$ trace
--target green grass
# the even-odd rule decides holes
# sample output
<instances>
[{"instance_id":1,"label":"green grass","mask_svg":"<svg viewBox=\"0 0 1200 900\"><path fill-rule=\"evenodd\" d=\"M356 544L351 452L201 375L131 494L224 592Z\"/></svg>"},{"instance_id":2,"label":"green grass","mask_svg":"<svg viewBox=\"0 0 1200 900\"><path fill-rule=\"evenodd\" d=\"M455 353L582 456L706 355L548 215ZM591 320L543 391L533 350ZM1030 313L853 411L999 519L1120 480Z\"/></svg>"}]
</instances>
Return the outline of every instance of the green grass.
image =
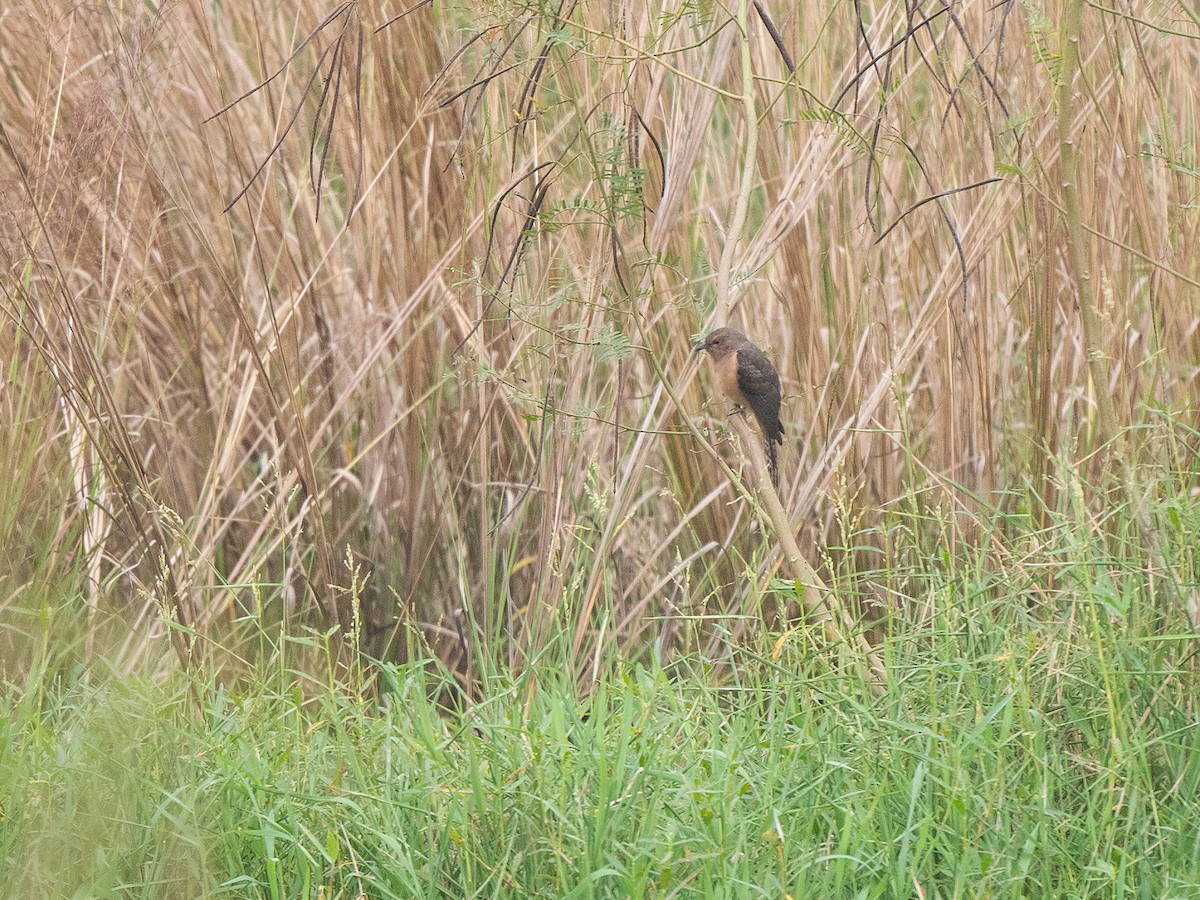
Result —
<instances>
[{"instance_id":1,"label":"green grass","mask_svg":"<svg viewBox=\"0 0 1200 900\"><path fill-rule=\"evenodd\" d=\"M807 646L805 630L758 635L746 646L728 646L719 670L690 657L665 665L609 662L586 694L548 661L514 679L488 678L477 701L451 712L433 703L447 675L431 662L376 668L370 697L352 683L316 683L275 657L232 686L202 681L198 714L188 677L177 671L159 682L93 670L92 684L33 676L29 689L11 689L0 733L0 853L9 897L979 897L1194 897L1200 889L1200 734L1197 728L1195 634L1164 629L1170 590L1130 552L1123 561L1062 521L1042 535L1045 585L1003 580L989 555L936 553L908 573L927 612L919 625L895 625L887 644L891 687L878 699ZM1123 583L1130 600L1119 612L1105 592L1112 583ZM1181 540L1194 521L1175 515Z\"/></svg>"}]
</instances>

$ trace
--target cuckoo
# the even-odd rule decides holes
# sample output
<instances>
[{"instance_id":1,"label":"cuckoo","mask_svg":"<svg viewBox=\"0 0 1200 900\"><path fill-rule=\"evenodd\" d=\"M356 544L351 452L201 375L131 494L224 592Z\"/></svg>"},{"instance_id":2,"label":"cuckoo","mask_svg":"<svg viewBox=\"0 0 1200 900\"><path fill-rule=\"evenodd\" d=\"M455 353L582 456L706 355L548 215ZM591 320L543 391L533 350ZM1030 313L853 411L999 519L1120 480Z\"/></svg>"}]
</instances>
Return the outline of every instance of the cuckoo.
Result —
<instances>
[{"instance_id":1,"label":"cuckoo","mask_svg":"<svg viewBox=\"0 0 1200 900\"><path fill-rule=\"evenodd\" d=\"M763 433L765 452L773 482L778 486L777 445L782 445L784 429L779 417L781 404L781 382L775 367L760 349L739 331L729 328L718 328L694 348L697 352L707 350L715 370L717 384L725 396L734 403L752 410Z\"/></svg>"}]
</instances>

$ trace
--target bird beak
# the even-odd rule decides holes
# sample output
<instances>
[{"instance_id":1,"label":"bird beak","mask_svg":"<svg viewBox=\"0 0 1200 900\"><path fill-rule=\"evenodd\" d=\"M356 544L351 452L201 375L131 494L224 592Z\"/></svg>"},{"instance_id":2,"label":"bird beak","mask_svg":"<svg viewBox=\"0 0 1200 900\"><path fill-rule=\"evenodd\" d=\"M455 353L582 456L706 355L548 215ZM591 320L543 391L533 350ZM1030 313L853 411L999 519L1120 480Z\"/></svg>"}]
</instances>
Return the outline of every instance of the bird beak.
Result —
<instances>
[{"instance_id":1,"label":"bird beak","mask_svg":"<svg viewBox=\"0 0 1200 900\"><path fill-rule=\"evenodd\" d=\"M704 350L705 346L704 341L700 341L694 345L694 352L700 352Z\"/></svg>"}]
</instances>

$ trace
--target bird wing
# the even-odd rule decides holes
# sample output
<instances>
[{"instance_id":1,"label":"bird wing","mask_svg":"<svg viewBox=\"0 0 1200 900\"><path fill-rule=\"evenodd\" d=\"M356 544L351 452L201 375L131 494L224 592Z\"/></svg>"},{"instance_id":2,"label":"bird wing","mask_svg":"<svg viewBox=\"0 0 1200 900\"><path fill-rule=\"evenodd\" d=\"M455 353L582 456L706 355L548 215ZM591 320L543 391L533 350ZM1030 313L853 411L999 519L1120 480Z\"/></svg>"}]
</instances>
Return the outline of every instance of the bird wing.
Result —
<instances>
[{"instance_id":1,"label":"bird wing","mask_svg":"<svg viewBox=\"0 0 1200 900\"><path fill-rule=\"evenodd\" d=\"M737 376L738 386L759 422L768 441L782 442L783 427L779 419L781 400L781 385L777 371L768 358L756 347L752 345L738 349L737 354Z\"/></svg>"}]
</instances>

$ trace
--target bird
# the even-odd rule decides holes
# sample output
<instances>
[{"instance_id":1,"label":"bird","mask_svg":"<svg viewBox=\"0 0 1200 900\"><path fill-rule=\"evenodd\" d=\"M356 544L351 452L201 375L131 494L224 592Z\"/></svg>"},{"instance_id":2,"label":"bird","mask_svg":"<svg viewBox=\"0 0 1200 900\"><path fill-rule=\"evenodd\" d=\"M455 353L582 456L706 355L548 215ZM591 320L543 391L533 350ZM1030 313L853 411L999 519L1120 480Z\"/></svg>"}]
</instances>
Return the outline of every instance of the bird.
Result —
<instances>
[{"instance_id":1,"label":"bird","mask_svg":"<svg viewBox=\"0 0 1200 900\"><path fill-rule=\"evenodd\" d=\"M726 397L734 403L753 411L764 437L764 448L773 483L778 487L777 445L782 445L784 429L779 417L781 405L781 382L776 368L761 350L742 333L732 328L722 327L710 333L705 340L695 345L695 352L707 351L716 371L718 385Z\"/></svg>"}]
</instances>

